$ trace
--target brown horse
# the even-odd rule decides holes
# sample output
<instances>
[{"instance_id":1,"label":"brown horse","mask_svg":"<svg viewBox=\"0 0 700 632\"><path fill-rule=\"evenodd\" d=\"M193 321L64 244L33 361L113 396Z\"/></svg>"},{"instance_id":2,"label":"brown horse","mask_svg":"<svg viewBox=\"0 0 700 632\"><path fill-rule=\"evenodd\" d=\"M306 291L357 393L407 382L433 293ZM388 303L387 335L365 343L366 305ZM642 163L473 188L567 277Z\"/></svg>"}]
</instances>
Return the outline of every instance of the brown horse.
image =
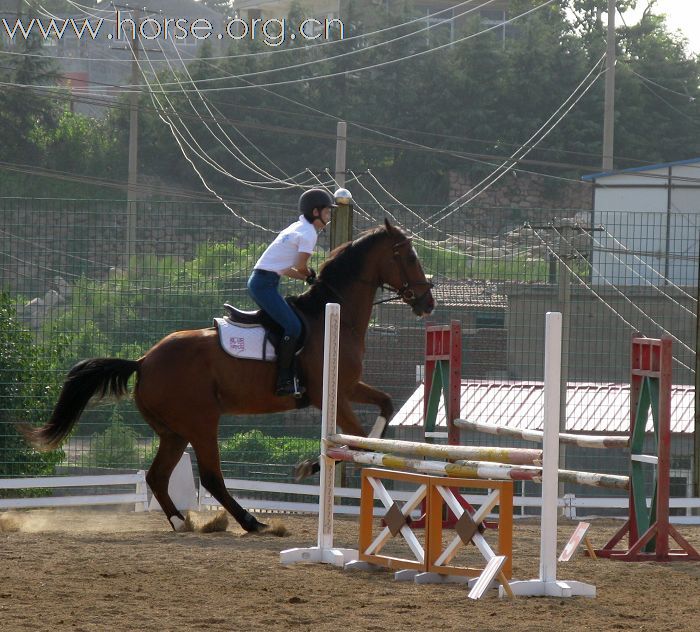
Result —
<instances>
[{"instance_id":1,"label":"brown horse","mask_svg":"<svg viewBox=\"0 0 700 632\"><path fill-rule=\"evenodd\" d=\"M216 328L173 332L159 342L137 361L104 358L81 361L69 372L49 421L41 428L19 427L26 439L36 448L46 450L55 449L68 434L93 396L125 395L130 375L137 374L134 397L138 409L160 438L158 450L146 477L149 486L174 529L181 529L185 520L168 495L168 484L172 472L189 442L195 451L202 484L246 531L260 531L266 526L239 505L227 491L221 471L218 444L219 417L223 414L266 414L298 408L298 399L274 396L276 368L274 363L230 357L221 349ZM420 316L431 313L435 305L430 287L411 242L402 232L385 220L385 224L334 250L319 271L317 282L296 300L296 306L306 317L308 333L305 345L299 357L300 369L306 380L308 402L319 409L322 402L322 371L325 303L341 303L340 358L337 404L337 422L344 433L367 436L351 407L351 402L375 404L386 421L392 416L393 407L390 396L360 381L365 341L376 289L387 285Z\"/></svg>"}]
</instances>

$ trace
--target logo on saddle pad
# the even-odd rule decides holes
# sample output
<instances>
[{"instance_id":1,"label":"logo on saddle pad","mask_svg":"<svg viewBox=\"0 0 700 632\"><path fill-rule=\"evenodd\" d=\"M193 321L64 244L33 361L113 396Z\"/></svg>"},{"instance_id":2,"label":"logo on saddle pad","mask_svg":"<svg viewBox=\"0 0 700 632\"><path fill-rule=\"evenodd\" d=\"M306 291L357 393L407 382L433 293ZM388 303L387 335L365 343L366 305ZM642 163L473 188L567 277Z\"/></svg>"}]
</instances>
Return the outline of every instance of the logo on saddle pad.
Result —
<instances>
[{"instance_id":1,"label":"logo on saddle pad","mask_svg":"<svg viewBox=\"0 0 700 632\"><path fill-rule=\"evenodd\" d=\"M276 361L276 352L269 340L265 329L261 326L241 326L223 318L214 318L214 322L218 330L220 344L224 351L230 355L235 357L268 361Z\"/></svg>"}]
</instances>

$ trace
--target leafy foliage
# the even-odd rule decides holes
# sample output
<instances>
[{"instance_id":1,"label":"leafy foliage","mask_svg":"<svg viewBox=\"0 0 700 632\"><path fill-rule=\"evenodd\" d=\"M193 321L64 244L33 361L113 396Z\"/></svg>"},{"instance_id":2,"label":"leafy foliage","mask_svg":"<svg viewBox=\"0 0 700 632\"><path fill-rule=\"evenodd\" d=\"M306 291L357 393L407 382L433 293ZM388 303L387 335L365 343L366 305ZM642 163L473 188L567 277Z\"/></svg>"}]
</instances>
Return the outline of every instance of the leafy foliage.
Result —
<instances>
[{"instance_id":1,"label":"leafy foliage","mask_svg":"<svg viewBox=\"0 0 700 632\"><path fill-rule=\"evenodd\" d=\"M221 462L241 462L287 464L295 464L304 459L318 456L319 450L319 439L313 439L287 436L277 437L269 436L258 430L251 431L237 434L220 443Z\"/></svg>"},{"instance_id":2,"label":"leafy foliage","mask_svg":"<svg viewBox=\"0 0 700 632\"><path fill-rule=\"evenodd\" d=\"M448 174L453 171L467 172L474 181L492 169L493 160L512 154L562 104L605 50L607 0L563 0L487 32L477 12L466 13L449 24L426 26L422 19L375 35L367 35L424 16L424 10L412 2L392 1L391 13L371 3L349 0L342 4L343 39L332 29L328 46L290 36L302 18L314 13L294 2L290 7L284 44L273 49L261 36L231 41L225 57L207 42L185 72L164 71L159 78L164 82L208 80L203 86L217 89L202 96L173 91L168 100L183 118L174 120L236 179L260 180L241 154L280 179L307 169L320 173L333 164L336 120L354 121L347 161L355 172L370 168L388 187L415 204L444 202L448 195ZM663 17L647 11L637 25L618 24L616 155L620 166L635 166L640 161L678 160L700 154L698 135L688 133L700 118L700 69L676 34L670 33ZM63 97L53 99L36 90L28 100L25 89L11 88L0 93L0 123L5 131L0 159L118 180L126 179L129 116L127 107L116 107L100 122L68 112ZM571 178L597 169L601 152L603 83L600 79L531 157L545 162L536 169ZM145 93L140 102L140 161L142 174L199 189L200 182ZM11 83L44 83L59 80L55 68L45 57L11 57L0 77ZM203 175L223 196L254 198L259 192L200 162ZM511 0L507 14L515 17L540 4L539 0ZM227 13L232 5L226 0L206 0L208 6ZM289 201L290 193L265 191L265 200ZM638 0L618 0L620 11L641 4ZM40 50L41 41L29 38L26 52ZM306 79L322 75L333 75L319 81ZM381 136L365 128L379 129Z\"/></svg>"},{"instance_id":3,"label":"leafy foliage","mask_svg":"<svg viewBox=\"0 0 700 632\"><path fill-rule=\"evenodd\" d=\"M54 465L62 459L63 454L60 450L49 453L37 453L26 444L13 425L18 422L45 422L46 401L55 398L59 389L51 370L57 354L46 354L33 345L31 335L22 329L13 302L7 294L1 293L0 298L0 476L47 474L53 472Z\"/></svg>"},{"instance_id":4,"label":"leafy foliage","mask_svg":"<svg viewBox=\"0 0 700 632\"><path fill-rule=\"evenodd\" d=\"M446 26L423 31L424 21L365 38L367 33L413 19L420 13L411 3L392 3L391 15L365 3L348 2L343 9L346 40L321 47L288 40L280 54L198 60L191 73L195 79L221 78L214 85L232 90L205 97L215 106L232 141L264 163L257 149L273 159L284 173L296 173L302 165L318 171L332 164L336 118L363 123L388 135L381 137L355 125L348 148L348 163L356 172L370 167L390 189L417 203L437 203L447 198L447 174L453 170L468 172L475 180L494 169L487 156L506 157L544 123L577 86L605 50L604 0L572 0L554 4L478 37L468 37L486 27L473 13L455 22L453 33ZM700 154L700 144L687 134L688 119L698 119L699 65L667 29L663 18L647 14L638 26L618 26L618 130L615 153L635 166L637 161L674 160ZM548 163L537 169L573 177L598 168L601 150L603 81L599 81L531 157ZM148 162L157 169L166 155L169 169L194 183L163 125L154 125L149 151L162 160ZM211 138L210 154L239 177L249 178L251 173L231 159L217 137L216 126L195 121L187 124L197 138ZM330 73L331 78L252 90L249 84L291 80ZM264 44L257 41L231 43L230 55L265 52ZM509 16L516 16L541 3L530 0L515 0L509 4ZM211 170L210 178L224 190L241 193L246 190ZM686 98L654 92L652 86L638 75L669 85ZM435 149L422 152L404 143L392 142L395 135ZM182 95L173 95L178 111L191 111L193 105ZM290 11L290 25L304 11L297 6ZM451 36L461 41L435 52L429 50L448 43ZM621 9L637 4L632 0L617 3ZM243 136L255 133L252 146ZM233 77L258 72L242 80ZM201 102L193 107L205 114ZM321 133L328 140L314 140Z\"/></svg>"},{"instance_id":5,"label":"leafy foliage","mask_svg":"<svg viewBox=\"0 0 700 632\"><path fill-rule=\"evenodd\" d=\"M234 297L241 307L253 307L245 289L247 277L262 248L259 244L241 247L234 243L201 244L192 260L183 261L167 256L139 255L132 258L127 270L114 272L108 279L99 281L83 276L75 281L69 298L60 313L45 323L43 337L47 339L67 334L76 359L96 356L139 357L168 332L177 329L206 327L211 324L212 316L218 313L224 300Z\"/></svg>"},{"instance_id":6,"label":"leafy foliage","mask_svg":"<svg viewBox=\"0 0 700 632\"><path fill-rule=\"evenodd\" d=\"M85 465L108 468L131 468L148 466L154 456L157 445L143 454L138 445L138 435L135 430L124 423L116 407L114 407L112 413L112 422L104 431L94 434L90 441L90 457L87 463L83 461L80 465Z\"/></svg>"}]
</instances>

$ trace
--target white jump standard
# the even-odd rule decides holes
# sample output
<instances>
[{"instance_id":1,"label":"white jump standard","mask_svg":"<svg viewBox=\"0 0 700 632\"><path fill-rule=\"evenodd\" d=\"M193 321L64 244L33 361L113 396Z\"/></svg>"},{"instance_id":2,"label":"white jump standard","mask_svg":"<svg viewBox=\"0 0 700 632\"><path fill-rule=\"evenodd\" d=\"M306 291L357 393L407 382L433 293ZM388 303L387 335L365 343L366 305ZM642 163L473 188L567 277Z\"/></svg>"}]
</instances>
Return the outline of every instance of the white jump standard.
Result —
<instances>
[{"instance_id":1,"label":"white jump standard","mask_svg":"<svg viewBox=\"0 0 700 632\"><path fill-rule=\"evenodd\" d=\"M544 433L543 440L544 460L543 465L540 557L539 578L527 581L515 581L510 583L510 587L515 595L568 597L575 596L596 597L596 586L577 581L565 581L557 580L557 515L559 439L560 383L562 321L561 312L548 312L546 316L544 383ZM501 587L501 595L505 593Z\"/></svg>"},{"instance_id":2,"label":"white jump standard","mask_svg":"<svg viewBox=\"0 0 700 632\"><path fill-rule=\"evenodd\" d=\"M317 547L288 549L280 552L280 562L284 564L306 561L344 566L348 562L357 560L358 550L337 548L333 546L333 495L335 471L335 460L327 456L327 441L321 440L320 471L319 519ZM339 353L340 304L330 303L326 305L325 320L323 393L322 410L322 436L327 437L336 427Z\"/></svg>"}]
</instances>

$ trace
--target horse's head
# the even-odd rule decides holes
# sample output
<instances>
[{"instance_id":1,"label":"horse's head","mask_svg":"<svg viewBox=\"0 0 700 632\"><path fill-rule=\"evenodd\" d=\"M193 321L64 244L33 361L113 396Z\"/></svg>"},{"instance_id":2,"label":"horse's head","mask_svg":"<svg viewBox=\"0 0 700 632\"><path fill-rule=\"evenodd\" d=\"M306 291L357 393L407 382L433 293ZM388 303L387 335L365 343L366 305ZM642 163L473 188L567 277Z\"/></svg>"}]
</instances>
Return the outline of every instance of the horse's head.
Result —
<instances>
[{"instance_id":1,"label":"horse's head","mask_svg":"<svg viewBox=\"0 0 700 632\"><path fill-rule=\"evenodd\" d=\"M422 316L431 313L435 307L435 301L431 291L433 284L427 280L416 252L409 238L399 229L391 225L389 221L385 219L385 228L388 235L391 252L391 256L385 258L380 265L379 272L380 285L387 285L394 289L400 298L409 305L417 316Z\"/></svg>"}]
</instances>

